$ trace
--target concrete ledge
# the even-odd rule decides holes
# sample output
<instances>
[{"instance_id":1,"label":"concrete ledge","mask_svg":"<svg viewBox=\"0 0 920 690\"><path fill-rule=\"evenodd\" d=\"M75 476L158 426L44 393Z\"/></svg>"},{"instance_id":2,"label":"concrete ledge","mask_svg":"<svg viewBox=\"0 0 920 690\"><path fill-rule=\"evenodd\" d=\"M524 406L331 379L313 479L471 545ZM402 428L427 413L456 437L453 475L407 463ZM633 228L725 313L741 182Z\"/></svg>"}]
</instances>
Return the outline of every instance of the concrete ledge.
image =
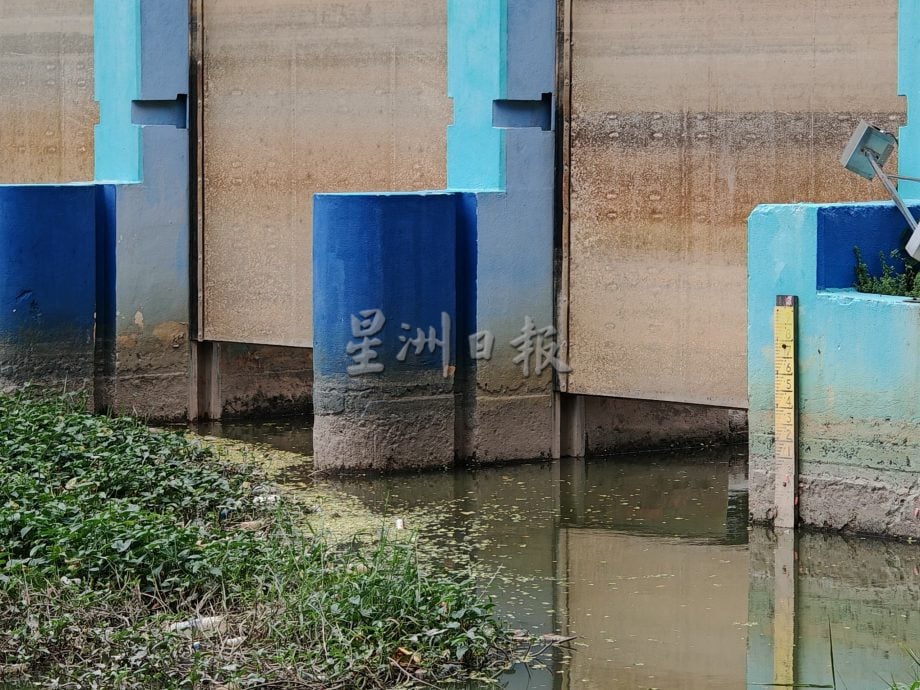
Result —
<instances>
[{"instance_id":1,"label":"concrete ledge","mask_svg":"<svg viewBox=\"0 0 920 690\"><path fill-rule=\"evenodd\" d=\"M880 471L851 466L826 465L821 468L810 468L800 473L800 518L805 524L823 529L846 532L884 535L899 538L915 538L920 531L920 518L915 513L920 507L920 477L915 473ZM750 506L752 517L759 522L770 522L773 518L772 500L767 500L774 488L773 456L759 456L750 457Z\"/></svg>"},{"instance_id":2,"label":"concrete ledge","mask_svg":"<svg viewBox=\"0 0 920 690\"><path fill-rule=\"evenodd\" d=\"M313 389L312 350L300 348L224 343L220 345L220 391L222 418L310 414L313 410Z\"/></svg>"}]
</instances>

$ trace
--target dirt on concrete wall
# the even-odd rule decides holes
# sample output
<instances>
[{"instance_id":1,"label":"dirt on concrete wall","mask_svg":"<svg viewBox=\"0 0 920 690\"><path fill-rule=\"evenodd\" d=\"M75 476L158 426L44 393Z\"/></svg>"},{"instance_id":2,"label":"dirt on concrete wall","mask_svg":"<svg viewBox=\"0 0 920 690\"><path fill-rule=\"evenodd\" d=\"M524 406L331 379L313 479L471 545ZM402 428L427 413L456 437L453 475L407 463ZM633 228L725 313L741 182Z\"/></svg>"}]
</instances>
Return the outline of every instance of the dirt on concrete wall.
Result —
<instances>
[{"instance_id":1,"label":"dirt on concrete wall","mask_svg":"<svg viewBox=\"0 0 920 690\"><path fill-rule=\"evenodd\" d=\"M223 343L220 348L220 388L222 416L225 420L237 417L271 416L312 413L313 371L312 349Z\"/></svg>"},{"instance_id":2,"label":"dirt on concrete wall","mask_svg":"<svg viewBox=\"0 0 920 690\"><path fill-rule=\"evenodd\" d=\"M0 183L45 183L93 180L94 126L97 121L97 107L94 100L93 57L93 0L3 0L0 4L0 149Z\"/></svg>"},{"instance_id":3,"label":"dirt on concrete wall","mask_svg":"<svg viewBox=\"0 0 920 690\"><path fill-rule=\"evenodd\" d=\"M676 403L586 396L584 400L586 451L591 455L636 451L684 448L714 444L744 444L747 438L747 413L742 410Z\"/></svg>"},{"instance_id":4,"label":"dirt on concrete wall","mask_svg":"<svg viewBox=\"0 0 920 690\"><path fill-rule=\"evenodd\" d=\"M668 0L573 0L573 57L571 121L571 240L569 345L569 392L746 407L746 218L757 203L881 199L883 190L848 173L839 165L839 154L860 117L892 130L904 122L905 104L897 95L897 1L830 0L826 2L703 0L691 3Z\"/></svg>"},{"instance_id":5,"label":"dirt on concrete wall","mask_svg":"<svg viewBox=\"0 0 920 690\"><path fill-rule=\"evenodd\" d=\"M207 0L203 1L204 50L204 338L211 340L307 347L312 345L312 194L316 192L424 190L444 188L446 172L446 130L451 112L446 85L446 3L442 0L303 2L291 0Z\"/></svg>"}]
</instances>

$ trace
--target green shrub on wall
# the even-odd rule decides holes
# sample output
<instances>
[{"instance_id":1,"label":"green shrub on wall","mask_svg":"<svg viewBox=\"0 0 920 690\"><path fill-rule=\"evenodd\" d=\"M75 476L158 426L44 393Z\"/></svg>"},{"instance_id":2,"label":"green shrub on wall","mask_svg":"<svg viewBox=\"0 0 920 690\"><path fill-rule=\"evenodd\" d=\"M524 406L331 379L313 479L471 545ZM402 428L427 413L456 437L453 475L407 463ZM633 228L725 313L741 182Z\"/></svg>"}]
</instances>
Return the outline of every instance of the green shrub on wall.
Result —
<instances>
[{"instance_id":1,"label":"green shrub on wall","mask_svg":"<svg viewBox=\"0 0 920 690\"><path fill-rule=\"evenodd\" d=\"M885 253L880 251L881 276L872 275L868 266L863 259L859 247L853 247L856 259L856 280L854 286L858 292L885 295L902 296L920 299L920 263L913 259L901 249L895 249L886 257Z\"/></svg>"}]
</instances>

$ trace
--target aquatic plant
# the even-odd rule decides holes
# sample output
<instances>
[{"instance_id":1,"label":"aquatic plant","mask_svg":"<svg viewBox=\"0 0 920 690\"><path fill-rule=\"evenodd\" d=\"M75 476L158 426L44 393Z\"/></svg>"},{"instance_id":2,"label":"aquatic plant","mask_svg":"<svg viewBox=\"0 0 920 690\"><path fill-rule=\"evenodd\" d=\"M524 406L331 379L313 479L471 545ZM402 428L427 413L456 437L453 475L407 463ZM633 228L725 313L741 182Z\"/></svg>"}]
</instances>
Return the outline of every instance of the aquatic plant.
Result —
<instances>
[{"instance_id":1,"label":"aquatic plant","mask_svg":"<svg viewBox=\"0 0 920 690\"><path fill-rule=\"evenodd\" d=\"M435 684L494 674L508 665L518 642L493 614L492 603L478 592L476 581L425 571L412 539L396 539L385 532L357 535L342 544L303 528L302 508L273 494L258 470L222 460L209 448L174 433L152 431L134 419L97 417L85 413L79 397L50 397L30 391L0 398L0 641L0 683L12 680L85 688L192 688L207 682L218 688L266 687L273 684L310 688L379 688L408 683Z\"/></svg>"},{"instance_id":2,"label":"aquatic plant","mask_svg":"<svg viewBox=\"0 0 920 690\"><path fill-rule=\"evenodd\" d=\"M912 662L913 667L913 671L912 675L914 680L906 682L899 682L892 678L890 682L890 690L920 690L920 655L911 649L905 649L906 653Z\"/></svg>"}]
</instances>

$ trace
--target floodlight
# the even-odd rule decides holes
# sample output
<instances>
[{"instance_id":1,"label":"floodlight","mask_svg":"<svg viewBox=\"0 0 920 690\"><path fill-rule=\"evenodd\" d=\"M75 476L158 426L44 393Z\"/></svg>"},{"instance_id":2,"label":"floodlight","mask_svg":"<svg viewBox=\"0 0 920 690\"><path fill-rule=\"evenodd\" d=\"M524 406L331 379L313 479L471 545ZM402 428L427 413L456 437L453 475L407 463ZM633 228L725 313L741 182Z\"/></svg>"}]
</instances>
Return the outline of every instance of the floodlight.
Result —
<instances>
[{"instance_id":1,"label":"floodlight","mask_svg":"<svg viewBox=\"0 0 920 690\"><path fill-rule=\"evenodd\" d=\"M920 182L920 179L893 175L889 176L883 171L883 167L897 146L897 141L893 135L879 129L864 121L860 121L845 149L840 161L846 169L871 181L877 176L901 213L908 222L912 235L906 247L906 251L912 258L920 260L920 233L917 222L905 204L891 178Z\"/></svg>"}]
</instances>

